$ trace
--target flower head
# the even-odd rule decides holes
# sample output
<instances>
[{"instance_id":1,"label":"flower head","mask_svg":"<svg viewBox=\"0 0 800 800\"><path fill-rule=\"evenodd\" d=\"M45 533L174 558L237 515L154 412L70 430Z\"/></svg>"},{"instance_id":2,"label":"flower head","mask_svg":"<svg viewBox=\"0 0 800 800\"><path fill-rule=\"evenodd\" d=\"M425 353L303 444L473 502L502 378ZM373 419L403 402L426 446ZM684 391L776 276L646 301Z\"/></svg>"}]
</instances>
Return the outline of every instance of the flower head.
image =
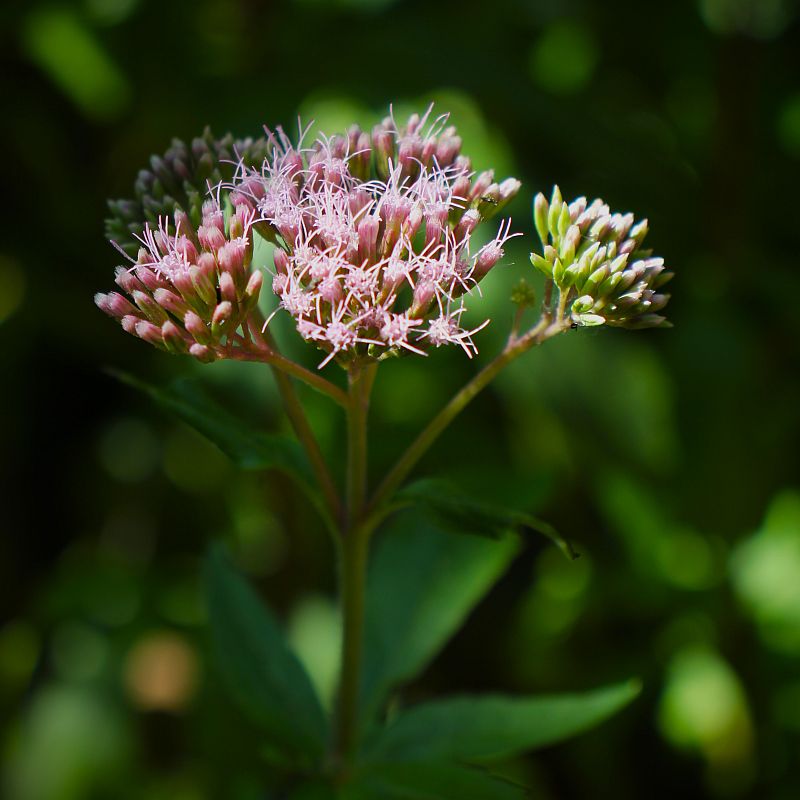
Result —
<instances>
[{"instance_id":1,"label":"flower head","mask_svg":"<svg viewBox=\"0 0 800 800\"><path fill-rule=\"evenodd\" d=\"M274 289L281 307L294 317L299 334L326 352L322 365L335 358L345 361L366 354L376 357L387 351L424 353L428 347L454 343L473 355L472 333L460 326L465 297L502 257L504 243L512 236L505 222L491 242L473 253L470 240L477 225L500 210L517 193L520 183L512 178L496 184L491 170L475 176L468 158L460 154L461 140L443 116L430 121L430 108L425 116L414 115L401 127L390 116L368 133L354 126L343 136L321 137L309 147L293 146L281 129L271 136L271 151L259 169L242 163L233 181L225 185L234 206L253 215L255 231L276 243Z\"/></svg>"},{"instance_id":2,"label":"flower head","mask_svg":"<svg viewBox=\"0 0 800 800\"><path fill-rule=\"evenodd\" d=\"M561 290L563 304L576 325L607 325L631 328L655 327L668 325L666 319L658 313L668 302L670 296L659 291L674 275L665 270L664 261L642 246L649 227L646 219L636 224L632 214L613 213L601 199L589 203L584 196L567 204L556 185L549 202L541 193L534 200L534 223L543 245L543 255L531 253L531 262Z\"/></svg>"},{"instance_id":3,"label":"flower head","mask_svg":"<svg viewBox=\"0 0 800 800\"><path fill-rule=\"evenodd\" d=\"M229 344L235 340L237 331L257 302L262 281L261 272L251 271L253 214L244 209L237 210L226 222L219 201L208 200L202 205L201 223L196 229L182 211L174 212L174 226L167 217L162 217L155 229L147 224L138 238L140 245L136 260L130 259L132 266L117 268L116 281L123 293L96 294L95 301L99 308L120 321L126 331L162 349L175 353L188 353L202 361L211 361L224 354L223 339Z\"/></svg>"}]
</instances>

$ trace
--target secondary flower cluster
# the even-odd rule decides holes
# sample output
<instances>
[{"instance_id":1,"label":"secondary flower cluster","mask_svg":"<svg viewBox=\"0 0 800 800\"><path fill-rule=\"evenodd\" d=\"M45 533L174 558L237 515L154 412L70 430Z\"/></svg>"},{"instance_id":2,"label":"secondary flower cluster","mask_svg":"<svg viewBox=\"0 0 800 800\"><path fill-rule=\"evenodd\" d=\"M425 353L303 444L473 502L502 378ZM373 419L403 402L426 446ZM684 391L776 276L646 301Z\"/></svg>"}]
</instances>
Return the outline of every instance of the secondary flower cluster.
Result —
<instances>
[{"instance_id":1,"label":"secondary flower cluster","mask_svg":"<svg viewBox=\"0 0 800 800\"><path fill-rule=\"evenodd\" d=\"M188 353L204 363L226 354L223 338L228 346L235 341L239 327L245 325L248 314L256 305L263 279L260 271L250 271L253 247L251 228L254 215L243 208L238 210L225 222L223 211L215 200L207 200L202 207L200 224L196 229L185 213L179 210L174 213L174 229L165 218L154 231L148 223L139 239L141 246L132 268L118 267L115 281L128 297L116 292L95 295L95 301L99 308L120 321L126 331L162 349L175 353Z\"/></svg>"},{"instance_id":2,"label":"secondary flower cluster","mask_svg":"<svg viewBox=\"0 0 800 800\"><path fill-rule=\"evenodd\" d=\"M568 204L563 200L559 189L555 186L550 202L540 193L534 200L534 222L543 246L543 255L531 253L531 262L560 288L562 306L567 307L575 324L591 326L604 324L629 328L643 328L669 325L658 312L668 303L669 295L657 291L674 276L665 270L663 258L652 257L652 252L641 247L648 230L647 219L635 224L633 214L612 213L607 205L599 198L589 204L584 196Z\"/></svg>"},{"instance_id":3,"label":"secondary flower cluster","mask_svg":"<svg viewBox=\"0 0 800 800\"><path fill-rule=\"evenodd\" d=\"M268 152L268 143L265 137L235 140L230 133L218 140L207 127L201 136L195 138L188 144L176 138L162 156L152 156L148 167L139 171L135 184L133 198L108 201L111 216L106 220L106 236L122 247L129 256L135 257L140 245L139 239L146 223L158 227L160 219L172 217L176 207L185 212L196 226L200 224L203 204L208 195L208 188L232 177L237 164L257 165L262 162Z\"/></svg>"},{"instance_id":4,"label":"secondary flower cluster","mask_svg":"<svg viewBox=\"0 0 800 800\"><path fill-rule=\"evenodd\" d=\"M515 195L521 185L514 178L497 183L491 170L474 175L469 158L460 154L461 140L443 116L430 123L415 114L400 128L389 117L368 133L354 126L344 136L322 137L308 148L294 147L280 129L272 140L273 150L258 170L243 165L229 187L233 205L254 215L256 231L276 243L273 287L282 308L294 317L299 334L327 353L320 367L336 356L343 361L365 352L373 356L400 349L424 354L427 347L455 343L471 356L475 349L471 336L476 332L462 327L463 298L503 256L503 246L509 237L509 224L503 224L494 239L474 253L469 249L473 232L482 221L497 212Z\"/></svg>"}]
</instances>

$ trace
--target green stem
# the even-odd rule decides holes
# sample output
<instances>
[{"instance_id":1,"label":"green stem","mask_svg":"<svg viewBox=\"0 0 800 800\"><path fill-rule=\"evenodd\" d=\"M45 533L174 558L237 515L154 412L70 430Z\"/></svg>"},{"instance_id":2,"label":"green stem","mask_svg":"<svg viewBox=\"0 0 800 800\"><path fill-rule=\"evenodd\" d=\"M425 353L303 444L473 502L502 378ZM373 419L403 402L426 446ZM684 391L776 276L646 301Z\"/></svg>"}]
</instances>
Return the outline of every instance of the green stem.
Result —
<instances>
[{"instance_id":1,"label":"green stem","mask_svg":"<svg viewBox=\"0 0 800 800\"><path fill-rule=\"evenodd\" d=\"M250 314L246 323L253 340L252 344L243 338L237 342L238 347L230 348L226 355L234 359L263 362L278 370L298 379L326 395L340 406L347 408L348 396L343 390L321 375L306 368L285 357L279 352L275 343L268 331L261 332L264 320L260 310L256 308Z\"/></svg>"},{"instance_id":2,"label":"green stem","mask_svg":"<svg viewBox=\"0 0 800 800\"><path fill-rule=\"evenodd\" d=\"M550 317L545 314L536 326L521 337L517 338L512 336L503 351L458 391L442 410L435 416L403 454L386 476L371 499L368 510L368 518L372 520L380 517L382 509L389 501L416 464L432 444L460 412L512 361L534 346L539 344L564 330L564 323L559 319L551 322Z\"/></svg>"},{"instance_id":3,"label":"green stem","mask_svg":"<svg viewBox=\"0 0 800 800\"><path fill-rule=\"evenodd\" d=\"M337 724L337 754L345 763L349 760L356 746L358 714L358 697L363 644L364 602L369 539L373 527L362 520L367 493L367 421L370 393L378 364L370 364L364 367L354 364L349 373L349 400L347 410L348 445L347 452L347 524L343 531L340 554L343 625L342 665Z\"/></svg>"},{"instance_id":4,"label":"green stem","mask_svg":"<svg viewBox=\"0 0 800 800\"><path fill-rule=\"evenodd\" d=\"M301 444L304 448L326 503L335 521L339 521L342 516L341 502L337 488L293 384L288 374L271 364L272 371L288 418ZM259 318L250 318L248 326L254 341L265 352L267 348L274 355L279 356L275 342L268 333L262 333Z\"/></svg>"},{"instance_id":5,"label":"green stem","mask_svg":"<svg viewBox=\"0 0 800 800\"><path fill-rule=\"evenodd\" d=\"M370 530L366 527L350 528L341 545L341 585L343 625L341 676L338 704L336 752L340 760L345 763L350 759L357 743L358 706L362 656L367 562Z\"/></svg>"}]
</instances>

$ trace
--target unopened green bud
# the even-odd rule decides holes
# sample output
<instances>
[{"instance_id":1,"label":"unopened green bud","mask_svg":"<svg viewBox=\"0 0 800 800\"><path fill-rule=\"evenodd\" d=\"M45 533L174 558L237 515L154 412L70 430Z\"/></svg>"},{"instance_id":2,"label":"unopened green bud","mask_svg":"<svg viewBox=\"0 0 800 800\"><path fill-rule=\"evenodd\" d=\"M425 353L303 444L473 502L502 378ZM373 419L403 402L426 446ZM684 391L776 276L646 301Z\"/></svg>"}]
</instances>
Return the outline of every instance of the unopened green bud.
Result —
<instances>
[{"instance_id":1,"label":"unopened green bud","mask_svg":"<svg viewBox=\"0 0 800 800\"><path fill-rule=\"evenodd\" d=\"M580 241L580 230L577 225L571 225L568 229L562 241L560 252L562 260L566 263L574 262L576 250Z\"/></svg>"},{"instance_id":2,"label":"unopened green bud","mask_svg":"<svg viewBox=\"0 0 800 800\"><path fill-rule=\"evenodd\" d=\"M552 276L555 283L560 287L563 285L564 275L565 268L563 264L560 259L556 258L554 263L553 268Z\"/></svg>"},{"instance_id":3,"label":"unopened green bud","mask_svg":"<svg viewBox=\"0 0 800 800\"><path fill-rule=\"evenodd\" d=\"M598 296L603 297L607 297L613 293L621 284L625 277L625 272L616 272L608 276L598 287L595 293Z\"/></svg>"},{"instance_id":4,"label":"unopened green bud","mask_svg":"<svg viewBox=\"0 0 800 800\"><path fill-rule=\"evenodd\" d=\"M538 235L543 245L547 245L548 235L548 217L549 205L544 195L540 192L535 196L533 207L533 214L535 227Z\"/></svg>"},{"instance_id":5,"label":"unopened green bud","mask_svg":"<svg viewBox=\"0 0 800 800\"><path fill-rule=\"evenodd\" d=\"M588 295L595 295L598 287L607 277L609 273L609 267L604 264L589 275L581 289Z\"/></svg>"},{"instance_id":6,"label":"unopened green bud","mask_svg":"<svg viewBox=\"0 0 800 800\"><path fill-rule=\"evenodd\" d=\"M558 186L555 186L553 192L548 213L548 230L555 240L558 236L558 221L564 204Z\"/></svg>"},{"instance_id":7,"label":"unopened green bud","mask_svg":"<svg viewBox=\"0 0 800 800\"><path fill-rule=\"evenodd\" d=\"M558 220L558 233L559 237L565 237L571 224L571 219L569 209L566 203L562 204L562 205Z\"/></svg>"},{"instance_id":8,"label":"unopened green bud","mask_svg":"<svg viewBox=\"0 0 800 800\"><path fill-rule=\"evenodd\" d=\"M590 311L594 305L594 299L589 295L583 295L575 300L572 305L572 311L576 313L584 313Z\"/></svg>"},{"instance_id":9,"label":"unopened green bud","mask_svg":"<svg viewBox=\"0 0 800 800\"><path fill-rule=\"evenodd\" d=\"M586 327L591 327L603 325L606 321L605 317L597 314L587 313L583 313L581 314L576 314L573 318L578 325Z\"/></svg>"},{"instance_id":10,"label":"unopened green bud","mask_svg":"<svg viewBox=\"0 0 800 800\"><path fill-rule=\"evenodd\" d=\"M552 264L546 259L537 253L531 253L530 259L534 267L544 274L548 278L552 277Z\"/></svg>"},{"instance_id":11,"label":"unopened green bud","mask_svg":"<svg viewBox=\"0 0 800 800\"><path fill-rule=\"evenodd\" d=\"M626 253L615 258L610 264L610 272L614 273L622 271L625 267L627 263L628 257Z\"/></svg>"}]
</instances>

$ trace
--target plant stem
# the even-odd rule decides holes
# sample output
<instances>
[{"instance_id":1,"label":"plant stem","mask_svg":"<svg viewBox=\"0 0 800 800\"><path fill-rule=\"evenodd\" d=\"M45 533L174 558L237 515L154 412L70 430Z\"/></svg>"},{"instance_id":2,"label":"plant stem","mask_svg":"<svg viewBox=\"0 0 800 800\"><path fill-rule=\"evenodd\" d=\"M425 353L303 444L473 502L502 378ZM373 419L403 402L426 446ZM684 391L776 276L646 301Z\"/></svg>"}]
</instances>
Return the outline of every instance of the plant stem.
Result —
<instances>
[{"instance_id":1,"label":"plant stem","mask_svg":"<svg viewBox=\"0 0 800 800\"><path fill-rule=\"evenodd\" d=\"M366 527L351 528L341 542L341 584L343 629L341 675L338 704L336 752L341 761L346 762L352 755L357 743L356 738L362 654L367 561L370 530Z\"/></svg>"},{"instance_id":2,"label":"plant stem","mask_svg":"<svg viewBox=\"0 0 800 800\"><path fill-rule=\"evenodd\" d=\"M247 326L253 339L252 344L243 338L237 342L238 346L230 348L226 355L234 359L267 363L272 367L298 379L326 395L343 408L347 407L348 399L346 392L324 377L283 356L279 351L269 332L262 332L263 316L258 308L251 312L247 322Z\"/></svg>"},{"instance_id":3,"label":"plant stem","mask_svg":"<svg viewBox=\"0 0 800 800\"><path fill-rule=\"evenodd\" d=\"M283 371L271 364L272 371L288 418L300 442L304 448L327 505L335 522L342 519L342 509L339 493L290 377ZM248 327L255 343L262 350L269 349L273 355L279 355L276 344L269 335L262 333L260 319L251 317L248 321Z\"/></svg>"},{"instance_id":4,"label":"plant stem","mask_svg":"<svg viewBox=\"0 0 800 800\"><path fill-rule=\"evenodd\" d=\"M435 416L403 454L386 476L371 499L368 510L368 518L379 515L383 506L390 501L393 495L419 460L438 437L460 412L512 361L534 346L565 330L565 324L561 318L551 321L548 315L544 315L536 326L519 338L512 336L503 351L457 392L440 412Z\"/></svg>"},{"instance_id":5,"label":"plant stem","mask_svg":"<svg viewBox=\"0 0 800 800\"><path fill-rule=\"evenodd\" d=\"M369 539L373 528L362 520L367 493L367 422L370 394L377 367L374 363L366 366L354 365L349 372L349 400L347 408L348 447L347 452L347 523L343 529L340 552L343 625L342 666L338 710L337 755L345 762L351 757L355 748L358 717L358 698L363 639L365 585Z\"/></svg>"}]
</instances>

